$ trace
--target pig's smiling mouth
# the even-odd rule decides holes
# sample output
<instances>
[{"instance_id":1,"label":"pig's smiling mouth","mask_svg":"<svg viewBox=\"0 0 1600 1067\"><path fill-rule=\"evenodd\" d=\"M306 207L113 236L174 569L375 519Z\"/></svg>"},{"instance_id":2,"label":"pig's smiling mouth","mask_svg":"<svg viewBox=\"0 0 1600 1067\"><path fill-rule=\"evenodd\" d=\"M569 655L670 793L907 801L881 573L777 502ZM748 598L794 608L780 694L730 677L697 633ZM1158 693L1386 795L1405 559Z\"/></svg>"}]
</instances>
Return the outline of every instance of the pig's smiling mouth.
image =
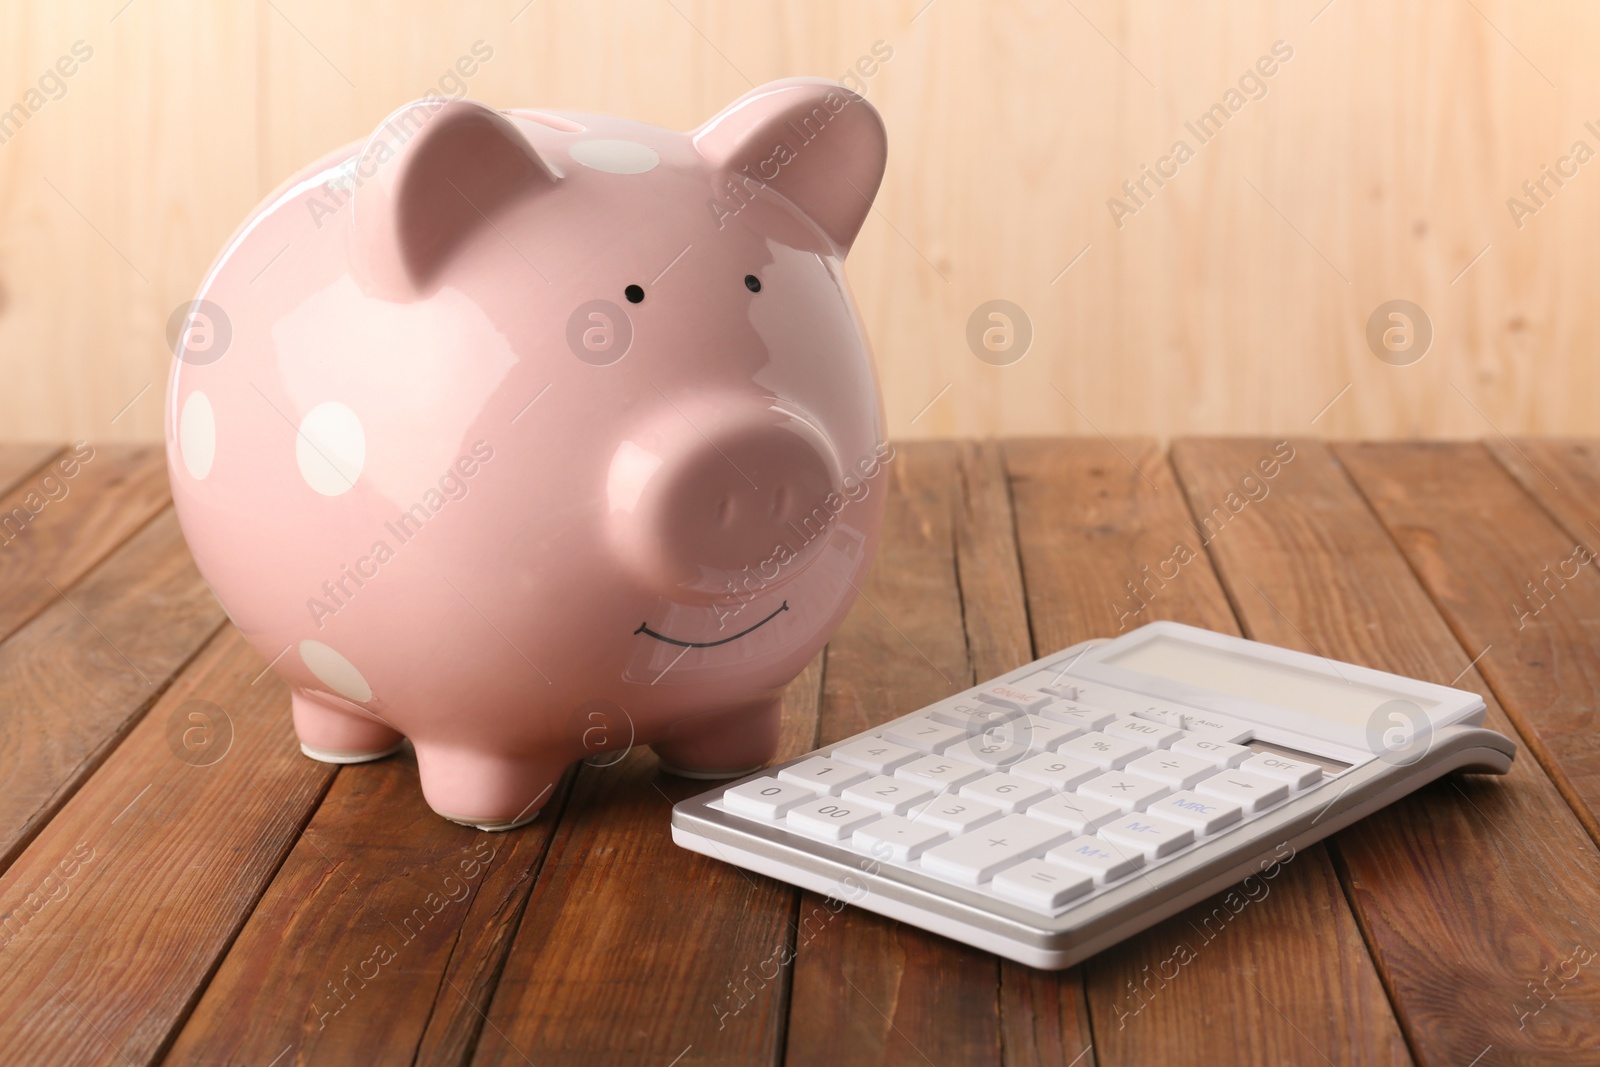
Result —
<instances>
[{"instance_id":1,"label":"pig's smiling mouth","mask_svg":"<svg viewBox=\"0 0 1600 1067\"><path fill-rule=\"evenodd\" d=\"M769 622L782 612L789 610L789 606L785 600L778 609L748 628L729 637L714 641L702 642L693 642L680 640L663 635L649 628L647 623L641 623L640 627L632 632L636 635L642 633L665 643L686 648L708 648L726 644L749 634Z\"/></svg>"}]
</instances>

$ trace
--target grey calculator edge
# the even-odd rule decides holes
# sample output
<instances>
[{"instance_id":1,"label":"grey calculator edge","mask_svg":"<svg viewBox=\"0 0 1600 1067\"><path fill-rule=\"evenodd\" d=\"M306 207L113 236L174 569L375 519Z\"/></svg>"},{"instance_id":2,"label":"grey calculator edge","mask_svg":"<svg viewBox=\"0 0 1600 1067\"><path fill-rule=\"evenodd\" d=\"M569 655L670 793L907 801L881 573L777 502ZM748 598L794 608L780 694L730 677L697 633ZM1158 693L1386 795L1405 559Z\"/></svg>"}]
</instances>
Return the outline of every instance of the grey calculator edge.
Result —
<instances>
[{"instance_id":1,"label":"grey calculator edge","mask_svg":"<svg viewBox=\"0 0 1600 1067\"><path fill-rule=\"evenodd\" d=\"M1294 753L1334 766L1349 764L1268 813L1199 841L1170 858L1052 916L933 877L907 865L883 863L844 842L836 844L768 828L721 810L720 797L729 788L779 771L815 754L767 767L675 805L671 821L673 841L684 848L802 887L1043 970L1070 966L1274 864L1451 771L1506 774L1516 754L1514 741L1481 725L1487 708L1479 695L1174 623L1156 622L1110 640L1083 641L935 703L964 699L993 684L1015 683L1046 670L1109 694L1241 719L1265 736L1252 740L1285 748L1271 738L1285 736L1247 711L1296 721ZM1200 689L1161 676L1131 673L1126 666L1160 644L1174 642L1273 670L1306 673L1377 695L1417 700L1428 714L1426 745L1381 754L1348 723L1315 722L1239 696ZM879 732L924 710L919 708L817 750L821 752Z\"/></svg>"}]
</instances>

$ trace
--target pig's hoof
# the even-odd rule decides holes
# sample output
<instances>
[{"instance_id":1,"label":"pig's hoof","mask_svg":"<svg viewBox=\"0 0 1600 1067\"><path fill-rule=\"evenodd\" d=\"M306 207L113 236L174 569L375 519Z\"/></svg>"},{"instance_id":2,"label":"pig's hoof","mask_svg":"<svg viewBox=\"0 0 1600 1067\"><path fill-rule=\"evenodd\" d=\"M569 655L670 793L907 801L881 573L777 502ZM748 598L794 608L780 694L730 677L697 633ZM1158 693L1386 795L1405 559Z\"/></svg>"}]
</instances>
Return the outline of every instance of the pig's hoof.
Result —
<instances>
[{"instance_id":1,"label":"pig's hoof","mask_svg":"<svg viewBox=\"0 0 1600 1067\"><path fill-rule=\"evenodd\" d=\"M353 752L325 749L312 746L302 741L300 746L303 754L311 759L330 764L355 764L378 760L393 754L402 747L402 743L397 743L385 749L367 752Z\"/></svg>"},{"instance_id":2,"label":"pig's hoof","mask_svg":"<svg viewBox=\"0 0 1600 1067\"><path fill-rule=\"evenodd\" d=\"M415 744L422 787L427 802L435 812L450 821L488 831L505 831L528 824L537 816L552 795L566 764L556 760L507 757L440 746L425 741Z\"/></svg>"},{"instance_id":3,"label":"pig's hoof","mask_svg":"<svg viewBox=\"0 0 1600 1067\"><path fill-rule=\"evenodd\" d=\"M758 770L766 764L765 760L748 767L736 769L720 769L680 767L658 757L659 768L664 772L679 777L698 780L720 780L742 777Z\"/></svg>"},{"instance_id":4,"label":"pig's hoof","mask_svg":"<svg viewBox=\"0 0 1600 1067\"><path fill-rule=\"evenodd\" d=\"M331 697L294 690L291 695L294 726L304 755L318 761L337 764L361 763L382 758L398 751L404 739L402 735L369 712Z\"/></svg>"},{"instance_id":5,"label":"pig's hoof","mask_svg":"<svg viewBox=\"0 0 1600 1067\"><path fill-rule=\"evenodd\" d=\"M492 823L485 823L459 817L443 812L435 812L449 821L465 826L488 832L503 832L518 828L533 822L537 817L540 811L536 810L520 818L508 822Z\"/></svg>"}]
</instances>

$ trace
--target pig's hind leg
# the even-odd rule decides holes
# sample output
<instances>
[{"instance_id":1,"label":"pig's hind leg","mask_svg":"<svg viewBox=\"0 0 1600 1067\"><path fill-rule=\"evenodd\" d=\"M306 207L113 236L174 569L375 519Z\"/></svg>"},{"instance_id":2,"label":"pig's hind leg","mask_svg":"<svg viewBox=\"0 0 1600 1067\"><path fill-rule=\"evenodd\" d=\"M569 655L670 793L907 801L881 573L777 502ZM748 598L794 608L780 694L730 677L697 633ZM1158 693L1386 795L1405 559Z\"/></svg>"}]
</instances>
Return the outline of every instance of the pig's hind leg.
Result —
<instances>
[{"instance_id":1,"label":"pig's hind leg","mask_svg":"<svg viewBox=\"0 0 1600 1067\"><path fill-rule=\"evenodd\" d=\"M423 793L431 809L450 821L488 831L504 831L530 823L548 802L571 759L570 755L551 753L535 757L498 755L414 738Z\"/></svg>"},{"instance_id":2,"label":"pig's hind leg","mask_svg":"<svg viewBox=\"0 0 1600 1067\"><path fill-rule=\"evenodd\" d=\"M341 706L336 699L294 688L291 692L293 722L304 755L322 762L344 764L366 762L387 756L399 748L404 738L400 733L373 715L352 705Z\"/></svg>"},{"instance_id":3,"label":"pig's hind leg","mask_svg":"<svg viewBox=\"0 0 1600 1067\"><path fill-rule=\"evenodd\" d=\"M764 765L776 755L780 733L782 702L780 697L728 712L680 722L665 739L651 744L665 772L684 777L710 779L739 777Z\"/></svg>"}]
</instances>

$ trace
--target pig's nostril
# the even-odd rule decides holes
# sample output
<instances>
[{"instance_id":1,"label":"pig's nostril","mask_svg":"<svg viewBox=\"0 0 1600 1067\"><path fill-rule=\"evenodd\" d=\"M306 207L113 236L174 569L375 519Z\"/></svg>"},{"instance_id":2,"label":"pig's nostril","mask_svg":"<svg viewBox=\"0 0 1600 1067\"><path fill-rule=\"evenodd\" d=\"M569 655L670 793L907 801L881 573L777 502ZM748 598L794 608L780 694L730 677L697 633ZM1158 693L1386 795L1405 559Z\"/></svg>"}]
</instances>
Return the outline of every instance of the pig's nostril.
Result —
<instances>
[{"instance_id":1,"label":"pig's nostril","mask_svg":"<svg viewBox=\"0 0 1600 1067\"><path fill-rule=\"evenodd\" d=\"M725 529L731 525L735 516L735 507L733 499L728 496L723 496L717 506L716 513L718 526Z\"/></svg>"},{"instance_id":2,"label":"pig's nostril","mask_svg":"<svg viewBox=\"0 0 1600 1067\"><path fill-rule=\"evenodd\" d=\"M780 518L789 513L791 501L791 491L787 485L779 485L773 497L771 515L775 518Z\"/></svg>"}]
</instances>

